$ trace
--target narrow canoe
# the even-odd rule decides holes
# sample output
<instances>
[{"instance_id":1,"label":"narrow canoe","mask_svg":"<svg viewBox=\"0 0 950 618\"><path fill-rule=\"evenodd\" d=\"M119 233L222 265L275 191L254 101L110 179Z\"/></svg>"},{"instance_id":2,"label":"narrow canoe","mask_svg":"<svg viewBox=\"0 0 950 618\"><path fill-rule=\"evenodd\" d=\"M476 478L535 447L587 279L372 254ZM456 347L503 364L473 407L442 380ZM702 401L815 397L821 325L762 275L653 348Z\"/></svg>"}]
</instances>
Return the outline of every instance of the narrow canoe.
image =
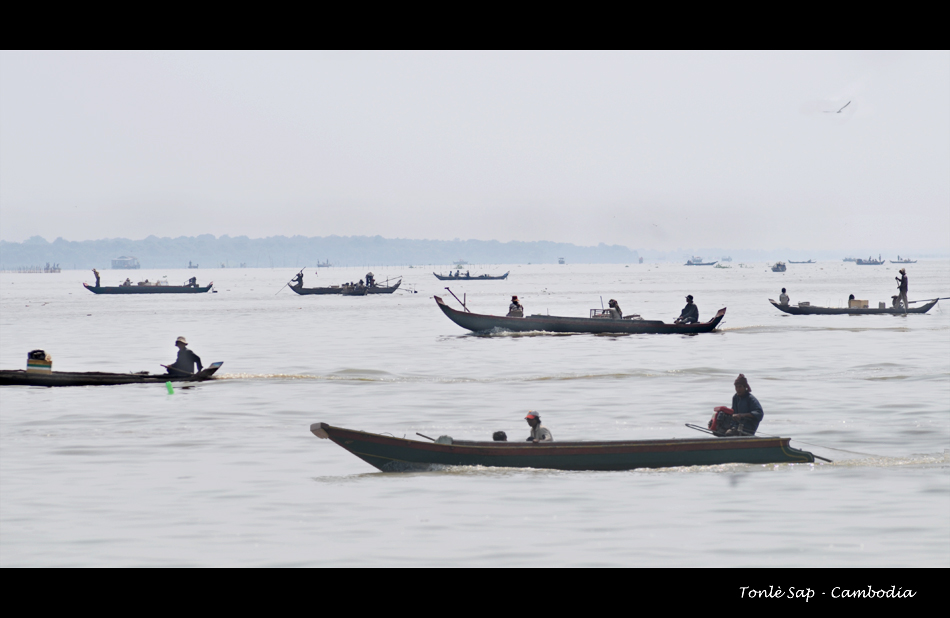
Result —
<instances>
[{"instance_id":1,"label":"narrow canoe","mask_svg":"<svg viewBox=\"0 0 950 618\"><path fill-rule=\"evenodd\" d=\"M537 315L522 317L497 316L460 311L447 306L439 296L434 296L436 303L447 317L461 327L474 332L483 332L497 330L520 332L540 331L565 333L648 334L692 334L709 332L715 329L722 320L726 312L725 308L720 309L712 320L704 323L684 324L671 324L660 321L624 319L596 318L583 318Z\"/></svg>"},{"instance_id":2,"label":"narrow canoe","mask_svg":"<svg viewBox=\"0 0 950 618\"><path fill-rule=\"evenodd\" d=\"M697 266L707 266L716 264L718 262L694 262L690 260L684 265Z\"/></svg>"},{"instance_id":3,"label":"narrow canoe","mask_svg":"<svg viewBox=\"0 0 950 618\"><path fill-rule=\"evenodd\" d=\"M813 306L802 307L795 305L783 305L769 298L769 302L776 308L786 313L793 315L872 315L876 314L903 315L905 312L901 308L887 307L883 309L877 308L858 309L856 308L837 308ZM914 308L909 308L906 313L911 314L920 314L927 313L939 300L933 300L920 307Z\"/></svg>"},{"instance_id":4,"label":"narrow canoe","mask_svg":"<svg viewBox=\"0 0 950 618\"><path fill-rule=\"evenodd\" d=\"M813 463L813 453L789 447L790 438L772 437L741 437L624 441L560 442L545 443L453 441L451 445L400 438L331 426L325 423L313 423L309 429L319 438L327 438L364 461L384 472L400 472L437 469L442 466L474 466L591 471L611 471L654 468L729 464Z\"/></svg>"},{"instance_id":5,"label":"narrow canoe","mask_svg":"<svg viewBox=\"0 0 950 618\"><path fill-rule=\"evenodd\" d=\"M328 295L332 294L339 295L359 296L371 294L392 294L401 286L401 278L395 285L387 287L381 286L365 287L367 286L347 286L307 288L291 286L287 286L299 295Z\"/></svg>"},{"instance_id":6,"label":"narrow canoe","mask_svg":"<svg viewBox=\"0 0 950 618\"><path fill-rule=\"evenodd\" d=\"M793 264L812 264L816 263L812 260L804 261L793 261L789 260L788 263Z\"/></svg>"},{"instance_id":7,"label":"narrow canoe","mask_svg":"<svg viewBox=\"0 0 950 618\"><path fill-rule=\"evenodd\" d=\"M178 286L126 286L98 287L83 283L83 286L88 290L96 294L192 294L208 292L213 287L213 282L204 287Z\"/></svg>"},{"instance_id":8,"label":"narrow canoe","mask_svg":"<svg viewBox=\"0 0 950 618\"><path fill-rule=\"evenodd\" d=\"M498 280L505 280L511 272L509 271L500 276L492 276L486 275L472 276L462 275L458 276L450 275L444 275L432 273L437 279L445 281L471 281Z\"/></svg>"},{"instance_id":9,"label":"narrow canoe","mask_svg":"<svg viewBox=\"0 0 950 618\"><path fill-rule=\"evenodd\" d=\"M899 260L897 261L891 260L890 263L895 264L913 264L917 263L917 260Z\"/></svg>"},{"instance_id":10,"label":"narrow canoe","mask_svg":"<svg viewBox=\"0 0 950 618\"><path fill-rule=\"evenodd\" d=\"M29 372L22 370L0 370L0 385L23 385L53 387L58 386L88 386L148 383L183 382L199 382L213 379L213 375L223 363L216 362L196 374L172 376L167 374L129 373L83 372L59 372L55 371L48 373Z\"/></svg>"}]
</instances>

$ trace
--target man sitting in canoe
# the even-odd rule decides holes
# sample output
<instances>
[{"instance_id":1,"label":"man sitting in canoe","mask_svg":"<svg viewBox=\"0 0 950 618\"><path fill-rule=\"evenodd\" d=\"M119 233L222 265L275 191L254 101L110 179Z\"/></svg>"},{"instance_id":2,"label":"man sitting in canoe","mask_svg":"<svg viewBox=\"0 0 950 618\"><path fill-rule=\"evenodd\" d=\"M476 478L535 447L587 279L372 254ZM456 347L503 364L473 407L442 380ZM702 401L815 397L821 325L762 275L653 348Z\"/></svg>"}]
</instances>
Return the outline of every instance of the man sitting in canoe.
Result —
<instances>
[{"instance_id":1,"label":"man sitting in canoe","mask_svg":"<svg viewBox=\"0 0 950 618\"><path fill-rule=\"evenodd\" d=\"M693 295L687 295L686 298L687 303L680 315L674 322L676 324L690 324L699 322L699 316L698 307L693 302Z\"/></svg>"},{"instance_id":2,"label":"man sitting in canoe","mask_svg":"<svg viewBox=\"0 0 950 618\"><path fill-rule=\"evenodd\" d=\"M293 277L291 281L291 287L295 287L301 289L303 288L303 271L301 271Z\"/></svg>"},{"instance_id":3,"label":"man sitting in canoe","mask_svg":"<svg viewBox=\"0 0 950 618\"><path fill-rule=\"evenodd\" d=\"M175 345L179 348L177 359L175 363L166 367L170 375L179 375L183 374L192 375L203 370L201 361L197 354L187 348L187 342L185 338L180 336L176 340ZM197 365L197 372L195 370L195 365Z\"/></svg>"},{"instance_id":4,"label":"man sitting in canoe","mask_svg":"<svg viewBox=\"0 0 950 618\"><path fill-rule=\"evenodd\" d=\"M509 311L506 317L523 317L523 307L520 303L516 295L512 297L511 302L509 306Z\"/></svg>"},{"instance_id":5,"label":"man sitting in canoe","mask_svg":"<svg viewBox=\"0 0 950 618\"><path fill-rule=\"evenodd\" d=\"M732 400L733 419L737 422L737 427L726 432L726 435L754 435L760 422L764 416L764 412L756 397L751 394L751 388L744 374L739 374L734 383L736 392Z\"/></svg>"},{"instance_id":6,"label":"man sitting in canoe","mask_svg":"<svg viewBox=\"0 0 950 618\"><path fill-rule=\"evenodd\" d=\"M786 292L786 288L782 288L781 293L779 297L780 304L784 305L788 305L790 300L789 297Z\"/></svg>"},{"instance_id":7,"label":"man sitting in canoe","mask_svg":"<svg viewBox=\"0 0 950 618\"><path fill-rule=\"evenodd\" d=\"M531 429L530 435L526 440L526 441L535 443L553 441L553 437L550 431L541 424L540 418L538 413L534 411L529 411L525 418Z\"/></svg>"},{"instance_id":8,"label":"man sitting in canoe","mask_svg":"<svg viewBox=\"0 0 950 618\"><path fill-rule=\"evenodd\" d=\"M612 318L617 319L622 319L623 316L622 311L617 301L611 298L608 303L610 313Z\"/></svg>"}]
</instances>

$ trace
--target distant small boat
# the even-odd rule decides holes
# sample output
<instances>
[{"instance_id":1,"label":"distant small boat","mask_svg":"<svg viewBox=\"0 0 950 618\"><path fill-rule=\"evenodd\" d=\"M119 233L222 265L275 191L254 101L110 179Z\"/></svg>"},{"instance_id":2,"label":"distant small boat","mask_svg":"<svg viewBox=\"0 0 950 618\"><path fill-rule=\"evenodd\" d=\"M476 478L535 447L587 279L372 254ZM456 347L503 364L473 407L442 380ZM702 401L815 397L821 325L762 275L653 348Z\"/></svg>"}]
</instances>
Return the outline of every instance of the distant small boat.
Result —
<instances>
[{"instance_id":1,"label":"distant small boat","mask_svg":"<svg viewBox=\"0 0 950 618\"><path fill-rule=\"evenodd\" d=\"M731 262L732 260L731 256L725 256L727 257L723 257L719 260L722 262Z\"/></svg>"},{"instance_id":2,"label":"distant small boat","mask_svg":"<svg viewBox=\"0 0 950 618\"><path fill-rule=\"evenodd\" d=\"M772 437L739 437L651 440L542 442L472 441L454 440L446 436L432 443L314 423L309 428L316 437L330 440L342 448L383 472L405 472L437 469L441 466L473 466L567 470L595 470L608 471L736 463L757 464L780 463L812 463L816 459L812 453L790 447L790 438Z\"/></svg>"},{"instance_id":3,"label":"distant small boat","mask_svg":"<svg viewBox=\"0 0 950 618\"><path fill-rule=\"evenodd\" d=\"M145 285L114 286L110 287L103 286L99 287L83 283L83 286L88 290L96 294L195 294L208 292L213 287L213 282L204 287L198 286Z\"/></svg>"},{"instance_id":4,"label":"distant small boat","mask_svg":"<svg viewBox=\"0 0 950 618\"><path fill-rule=\"evenodd\" d=\"M345 285L325 287L315 287L309 288L294 286L288 286L291 290L300 295L335 295L360 296L378 294L392 294L401 286L401 278L392 286L385 286Z\"/></svg>"},{"instance_id":5,"label":"distant small boat","mask_svg":"<svg viewBox=\"0 0 950 618\"><path fill-rule=\"evenodd\" d=\"M851 257L847 257L842 260L845 262L855 262L857 261L856 258Z\"/></svg>"},{"instance_id":6,"label":"distant small boat","mask_svg":"<svg viewBox=\"0 0 950 618\"><path fill-rule=\"evenodd\" d=\"M901 259L899 255L897 260L890 260L890 263L895 264L910 264L917 263L917 260L912 260L909 258L905 258Z\"/></svg>"},{"instance_id":7,"label":"distant small boat","mask_svg":"<svg viewBox=\"0 0 950 618\"><path fill-rule=\"evenodd\" d=\"M717 263L714 268L719 269L731 269L732 267L728 265L725 265L721 263Z\"/></svg>"},{"instance_id":8,"label":"distant small boat","mask_svg":"<svg viewBox=\"0 0 950 618\"><path fill-rule=\"evenodd\" d=\"M811 264L816 263L812 260L810 259L807 261L795 261L789 260L788 263L793 264Z\"/></svg>"},{"instance_id":9,"label":"distant small boat","mask_svg":"<svg viewBox=\"0 0 950 618\"><path fill-rule=\"evenodd\" d=\"M321 262L317 261L316 267L330 267L332 266L328 260L327 261Z\"/></svg>"},{"instance_id":10,"label":"distant small boat","mask_svg":"<svg viewBox=\"0 0 950 618\"><path fill-rule=\"evenodd\" d=\"M558 263L562 265L566 263L565 258L561 257L559 258L558 259Z\"/></svg>"},{"instance_id":11,"label":"distant small boat","mask_svg":"<svg viewBox=\"0 0 950 618\"><path fill-rule=\"evenodd\" d=\"M447 280L477 280L481 281L488 280L503 280L507 278L510 272L509 271L500 276L492 276L484 274L482 275L473 276L466 274L452 275L454 274L445 275L433 273L434 276L440 280L446 281Z\"/></svg>"},{"instance_id":12,"label":"distant small boat","mask_svg":"<svg viewBox=\"0 0 950 618\"><path fill-rule=\"evenodd\" d=\"M823 307L802 303L798 305L783 305L769 298L770 303L776 308L791 315L861 315L890 314L895 315L904 314L904 310L898 307L872 308L843 308ZM939 301L935 299L920 307L907 309L907 314L921 314L926 313Z\"/></svg>"},{"instance_id":13,"label":"distant small boat","mask_svg":"<svg viewBox=\"0 0 950 618\"><path fill-rule=\"evenodd\" d=\"M177 382L197 382L209 380L223 363L216 362L196 374L174 376L167 374L151 374L147 372L133 373L79 372L62 372L54 371L45 373L20 370L0 370L0 385L22 385L52 387L63 386L85 386L131 384Z\"/></svg>"},{"instance_id":14,"label":"distant small boat","mask_svg":"<svg viewBox=\"0 0 950 618\"><path fill-rule=\"evenodd\" d=\"M713 265L717 263L716 261L706 263L702 261L703 259L702 257L694 256L689 259L685 265L698 266L702 266Z\"/></svg>"},{"instance_id":15,"label":"distant small boat","mask_svg":"<svg viewBox=\"0 0 950 618\"><path fill-rule=\"evenodd\" d=\"M781 262L778 262L772 266L771 269L774 272L786 272L787 267L786 267L785 263Z\"/></svg>"},{"instance_id":16,"label":"distant small boat","mask_svg":"<svg viewBox=\"0 0 950 618\"><path fill-rule=\"evenodd\" d=\"M856 259L855 262L858 265L881 265L885 262L882 260L877 260L871 259L867 260L861 259Z\"/></svg>"}]
</instances>

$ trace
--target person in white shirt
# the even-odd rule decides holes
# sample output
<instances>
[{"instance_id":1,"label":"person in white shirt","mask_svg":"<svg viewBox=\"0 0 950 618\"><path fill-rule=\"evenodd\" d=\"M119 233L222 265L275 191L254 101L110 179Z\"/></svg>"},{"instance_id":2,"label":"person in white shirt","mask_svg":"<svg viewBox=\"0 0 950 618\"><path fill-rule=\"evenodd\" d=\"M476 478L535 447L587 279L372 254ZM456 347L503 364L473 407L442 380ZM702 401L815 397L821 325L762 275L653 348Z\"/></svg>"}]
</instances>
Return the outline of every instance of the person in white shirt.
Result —
<instances>
[{"instance_id":1,"label":"person in white shirt","mask_svg":"<svg viewBox=\"0 0 950 618\"><path fill-rule=\"evenodd\" d=\"M788 305L790 300L788 295L786 293L786 288L782 288L780 298L779 296L780 302L780 304L784 305Z\"/></svg>"},{"instance_id":2,"label":"person in white shirt","mask_svg":"<svg viewBox=\"0 0 950 618\"><path fill-rule=\"evenodd\" d=\"M530 436L525 440L534 443L553 441L553 437L550 431L545 427L541 423L539 414L534 411L529 411L525 418L531 429Z\"/></svg>"}]
</instances>

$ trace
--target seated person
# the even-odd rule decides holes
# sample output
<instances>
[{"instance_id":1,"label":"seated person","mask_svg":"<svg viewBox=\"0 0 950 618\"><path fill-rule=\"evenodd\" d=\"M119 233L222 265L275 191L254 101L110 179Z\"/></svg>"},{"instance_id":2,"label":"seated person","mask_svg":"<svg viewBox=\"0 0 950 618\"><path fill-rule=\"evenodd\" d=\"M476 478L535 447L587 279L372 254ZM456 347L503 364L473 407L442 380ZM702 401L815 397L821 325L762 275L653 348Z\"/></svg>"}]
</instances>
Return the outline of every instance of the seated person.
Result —
<instances>
[{"instance_id":1,"label":"seated person","mask_svg":"<svg viewBox=\"0 0 950 618\"><path fill-rule=\"evenodd\" d=\"M697 323L699 319L698 307L693 302L693 295L687 295L686 298L687 303L680 315L674 322L676 324L688 324Z\"/></svg>"},{"instance_id":2,"label":"seated person","mask_svg":"<svg viewBox=\"0 0 950 618\"><path fill-rule=\"evenodd\" d=\"M520 303L516 295L512 297L511 302L509 306L509 311L506 317L523 317L523 307Z\"/></svg>"},{"instance_id":3,"label":"seated person","mask_svg":"<svg viewBox=\"0 0 950 618\"><path fill-rule=\"evenodd\" d=\"M525 418L531 429L530 435L525 441L536 443L553 441L553 437L550 431L541 424L539 413L533 411L529 411Z\"/></svg>"},{"instance_id":4,"label":"seated person","mask_svg":"<svg viewBox=\"0 0 950 618\"><path fill-rule=\"evenodd\" d=\"M622 319L623 315L622 311L617 301L613 299L610 299L608 304L610 313L612 318L617 319Z\"/></svg>"},{"instance_id":5,"label":"seated person","mask_svg":"<svg viewBox=\"0 0 950 618\"><path fill-rule=\"evenodd\" d=\"M725 435L743 435L750 436L754 435L760 422L764 416L764 412L760 403L751 393L751 389L746 378L743 374L739 374L734 383L736 393L732 399L733 420L737 423L736 427L727 431Z\"/></svg>"},{"instance_id":6,"label":"seated person","mask_svg":"<svg viewBox=\"0 0 950 618\"><path fill-rule=\"evenodd\" d=\"M779 300L781 305L788 305L790 300L789 297L786 292L786 288L782 288L781 293Z\"/></svg>"},{"instance_id":7,"label":"seated person","mask_svg":"<svg viewBox=\"0 0 950 618\"><path fill-rule=\"evenodd\" d=\"M196 373L195 366L196 364L198 373L203 370L201 359L194 352L187 348L187 340L183 337L177 337L175 344L179 349L177 359L175 363L166 367L169 375L191 375Z\"/></svg>"}]
</instances>

